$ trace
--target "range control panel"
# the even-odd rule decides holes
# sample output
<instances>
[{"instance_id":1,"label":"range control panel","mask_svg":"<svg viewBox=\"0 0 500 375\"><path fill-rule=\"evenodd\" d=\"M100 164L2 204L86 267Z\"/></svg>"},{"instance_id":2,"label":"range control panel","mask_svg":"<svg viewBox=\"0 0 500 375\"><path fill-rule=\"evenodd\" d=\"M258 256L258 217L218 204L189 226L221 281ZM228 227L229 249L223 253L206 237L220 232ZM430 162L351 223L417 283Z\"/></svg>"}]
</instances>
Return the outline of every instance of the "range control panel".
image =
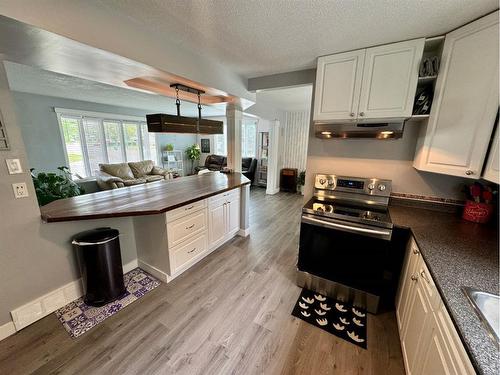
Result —
<instances>
[{"instance_id":1,"label":"range control panel","mask_svg":"<svg viewBox=\"0 0 500 375\"><path fill-rule=\"evenodd\" d=\"M387 180L375 178L365 178L342 176L323 174L317 174L315 178L315 188L319 190L338 191L358 193L389 197L392 190L392 180Z\"/></svg>"}]
</instances>

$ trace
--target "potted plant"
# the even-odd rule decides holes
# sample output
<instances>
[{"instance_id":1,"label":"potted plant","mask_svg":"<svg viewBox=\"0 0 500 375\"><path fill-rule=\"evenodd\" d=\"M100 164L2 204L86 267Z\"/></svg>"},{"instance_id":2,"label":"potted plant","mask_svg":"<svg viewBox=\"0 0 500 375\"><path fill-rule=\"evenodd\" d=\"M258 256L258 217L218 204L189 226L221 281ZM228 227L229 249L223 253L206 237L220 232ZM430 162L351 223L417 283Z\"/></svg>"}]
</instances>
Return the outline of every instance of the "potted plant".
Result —
<instances>
[{"instance_id":1,"label":"potted plant","mask_svg":"<svg viewBox=\"0 0 500 375\"><path fill-rule=\"evenodd\" d=\"M306 172L305 171L301 171L298 175L297 180L297 186L298 192L302 195L304 194L303 191L305 183L305 176Z\"/></svg>"},{"instance_id":2,"label":"potted plant","mask_svg":"<svg viewBox=\"0 0 500 375\"><path fill-rule=\"evenodd\" d=\"M166 144L165 149L166 151L170 152L174 150L174 145L170 143L168 144Z\"/></svg>"},{"instance_id":3,"label":"potted plant","mask_svg":"<svg viewBox=\"0 0 500 375\"><path fill-rule=\"evenodd\" d=\"M193 145L187 148L185 152L189 160L191 160L191 174L194 174L194 163L195 161L200 159L201 154L201 150L199 145L197 144L193 144Z\"/></svg>"},{"instance_id":4,"label":"potted plant","mask_svg":"<svg viewBox=\"0 0 500 375\"><path fill-rule=\"evenodd\" d=\"M34 172L34 168L30 169L39 205L43 206L53 201L60 199L81 195L85 192L83 188L71 179L71 173L68 167L62 166L57 168L60 173L49 173L41 172L35 175Z\"/></svg>"}]
</instances>

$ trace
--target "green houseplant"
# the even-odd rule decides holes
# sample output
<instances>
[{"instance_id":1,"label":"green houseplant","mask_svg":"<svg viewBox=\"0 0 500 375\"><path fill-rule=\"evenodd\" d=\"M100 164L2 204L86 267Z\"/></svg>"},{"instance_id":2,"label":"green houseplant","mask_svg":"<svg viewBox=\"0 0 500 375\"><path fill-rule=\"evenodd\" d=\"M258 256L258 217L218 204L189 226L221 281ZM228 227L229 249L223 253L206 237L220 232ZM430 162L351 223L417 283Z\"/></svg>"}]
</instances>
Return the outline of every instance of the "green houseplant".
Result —
<instances>
[{"instance_id":1,"label":"green houseplant","mask_svg":"<svg viewBox=\"0 0 500 375\"><path fill-rule=\"evenodd\" d=\"M71 173L68 167L62 166L57 168L60 173L49 173L41 172L35 175L34 170L36 169L30 169L39 205L43 206L53 201L60 199L81 195L85 192L83 188L74 182L71 178Z\"/></svg>"},{"instance_id":2,"label":"green houseplant","mask_svg":"<svg viewBox=\"0 0 500 375\"><path fill-rule=\"evenodd\" d=\"M305 177L306 171L301 171L298 175L297 180L297 184L298 192L303 195L303 190L305 183Z\"/></svg>"},{"instance_id":3,"label":"green houseplant","mask_svg":"<svg viewBox=\"0 0 500 375\"><path fill-rule=\"evenodd\" d=\"M174 145L170 143L168 144L166 144L165 149L166 151L170 152L174 150Z\"/></svg>"},{"instance_id":4,"label":"green houseplant","mask_svg":"<svg viewBox=\"0 0 500 375\"><path fill-rule=\"evenodd\" d=\"M185 151L187 156L190 161L191 159L191 172L193 175L194 171L194 163L196 160L200 160L201 152L200 146L198 144L194 144L189 147Z\"/></svg>"}]
</instances>

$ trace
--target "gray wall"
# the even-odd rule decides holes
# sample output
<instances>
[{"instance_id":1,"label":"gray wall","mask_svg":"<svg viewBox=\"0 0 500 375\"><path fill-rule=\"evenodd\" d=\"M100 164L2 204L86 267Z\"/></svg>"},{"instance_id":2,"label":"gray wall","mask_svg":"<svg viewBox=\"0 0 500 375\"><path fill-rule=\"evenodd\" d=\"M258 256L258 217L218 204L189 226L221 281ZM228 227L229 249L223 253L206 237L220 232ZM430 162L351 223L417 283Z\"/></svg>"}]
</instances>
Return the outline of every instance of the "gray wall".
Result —
<instances>
[{"instance_id":1,"label":"gray wall","mask_svg":"<svg viewBox=\"0 0 500 375\"><path fill-rule=\"evenodd\" d=\"M56 114L52 108L56 107L89 111L145 117L149 111L139 109L120 107L75 100L17 92L12 92L14 102L19 125L20 125L24 142L28 156L29 167L39 170L54 170L59 166L66 164L64 156L63 146ZM184 151L186 147L196 142L196 135L178 134L159 134L158 143L162 149L168 142L174 144L175 149ZM185 173L190 164L185 159Z\"/></svg>"},{"instance_id":2,"label":"gray wall","mask_svg":"<svg viewBox=\"0 0 500 375\"><path fill-rule=\"evenodd\" d=\"M131 218L48 224L42 223L32 183L28 171L28 159L22 135L19 115L23 115L29 109L21 107L16 112L13 95L9 90L3 63L0 63L0 107L11 146L10 151L0 151L0 286L0 326L10 321L10 311L38 297L79 278L79 273L76 263L76 258L70 244L71 236L80 231L105 225L117 228L122 233L121 242L123 263L127 263L137 258L133 225ZM5 160L8 158L20 158L25 173L16 175L8 175ZM28 185L29 197L15 200L12 189L12 183L25 181Z\"/></svg>"},{"instance_id":3,"label":"gray wall","mask_svg":"<svg viewBox=\"0 0 500 375\"><path fill-rule=\"evenodd\" d=\"M305 198L308 199L312 194L315 173L332 173L341 175L374 177L392 179L394 192L409 193L428 196L457 199L464 199L461 189L468 180L456 177L417 171L412 165L419 128L421 124L417 122L408 122L405 127L403 139L386 141L349 139L345 140L322 140L315 137L311 128L309 137Z\"/></svg>"}]
</instances>

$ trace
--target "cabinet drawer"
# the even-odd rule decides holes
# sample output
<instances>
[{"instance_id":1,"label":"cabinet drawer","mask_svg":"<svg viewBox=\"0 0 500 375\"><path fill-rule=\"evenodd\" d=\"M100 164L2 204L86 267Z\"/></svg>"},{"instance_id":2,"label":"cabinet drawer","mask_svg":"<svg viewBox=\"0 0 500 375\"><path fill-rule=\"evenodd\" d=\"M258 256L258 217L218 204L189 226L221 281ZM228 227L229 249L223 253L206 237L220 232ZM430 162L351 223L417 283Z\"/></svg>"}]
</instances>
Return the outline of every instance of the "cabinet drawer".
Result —
<instances>
[{"instance_id":1,"label":"cabinet drawer","mask_svg":"<svg viewBox=\"0 0 500 375\"><path fill-rule=\"evenodd\" d=\"M194 239L172 250L173 256L173 268L172 273L177 270L192 259L207 250L207 236L205 231Z\"/></svg>"},{"instance_id":2,"label":"cabinet drawer","mask_svg":"<svg viewBox=\"0 0 500 375\"><path fill-rule=\"evenodd\" d=\"M166 219L167 223L171 222L178 219L182 217L190 214L195 211L199 210L206 207L206 199L204 199L178 208L167 212L166 215Z\"/></svg>"},{"instance_id":3,"label":"cabinet drawer","mask_svg":"<svg viewBox=\"0 0 500 375\"><path fill-rule=\"evenodd\" d=\"M230 190L216 195L209 198L208 202L210 206L217 205L218 205L220 200L226 201L227 200L235 199L239 199L240 195L240 191L239 187L234 189Z\"/></svg>"},{"instance_id":4,"label":"cabinet drawer","mask_svg":"<svg viewBox=\"0 0 500 375\"><path fill-rule=\"evenodd\" d=\"M181 218L167 224L167 228L168 244L169 248L173 247L179 244L183 241L189 238L206 229L206 208Z\"/></svg>"}]
</instances>

